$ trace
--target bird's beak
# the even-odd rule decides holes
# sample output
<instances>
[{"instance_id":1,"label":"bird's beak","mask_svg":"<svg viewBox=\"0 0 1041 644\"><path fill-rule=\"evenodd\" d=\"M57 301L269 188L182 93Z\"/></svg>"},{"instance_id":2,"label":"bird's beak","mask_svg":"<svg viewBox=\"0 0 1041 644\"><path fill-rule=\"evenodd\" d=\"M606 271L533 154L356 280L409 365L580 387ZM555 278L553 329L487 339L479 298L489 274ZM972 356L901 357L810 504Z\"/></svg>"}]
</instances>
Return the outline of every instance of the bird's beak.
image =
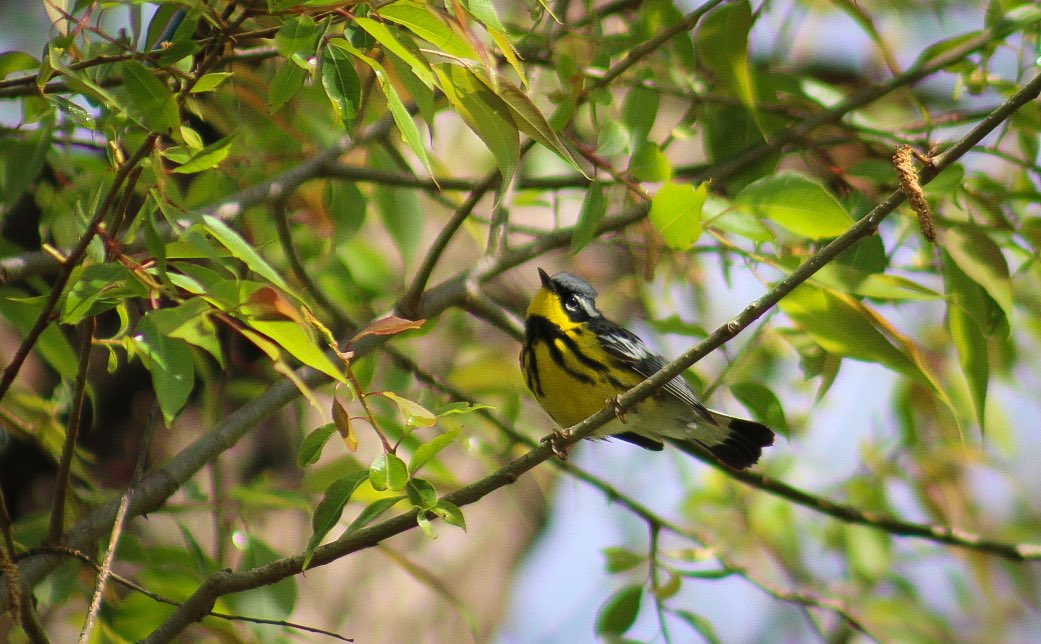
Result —
<instances>
[{"instance_id":1,"label":"bird's beak","mask_svg":"<svg viewBox=\"0 0 1041 644\"><path fill-rule=\"evenodd\" d=\"M547 289L552 290L551 286L550 277L542 268L537 268L540 278L542 286Z\"/></svg>"}]
</instances>

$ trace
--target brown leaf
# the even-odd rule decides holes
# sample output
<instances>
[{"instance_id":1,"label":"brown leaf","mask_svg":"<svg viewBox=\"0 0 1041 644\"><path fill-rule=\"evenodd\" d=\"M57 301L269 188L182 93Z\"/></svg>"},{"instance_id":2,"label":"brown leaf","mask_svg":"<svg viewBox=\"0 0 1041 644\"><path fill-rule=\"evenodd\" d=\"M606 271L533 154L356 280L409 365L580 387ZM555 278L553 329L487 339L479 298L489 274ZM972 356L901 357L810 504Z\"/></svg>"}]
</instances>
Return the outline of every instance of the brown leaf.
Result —
<instances>
[{"instance_id":1,"label":"brown leaf","mask_svg":"<svg viewBox=\"0 0 1041 644\"><path fill-rule=\"evenodd\" d=\"M348 451L353 453L357 451L359 443L357 437L353 431L350 416L339 401L334 398L332 402L332 415L333 421Z\"/></svg>"},{"instance_id":2,"label":"brown leaf","mask_svg":"<svg viewBox=\"0 0 1041 644\"><path fill-rule=\"evenodd\" d=\"M269 286L263 286L252 293L248 300L249 306L254 307L260 319L287 319L303 323L303 317L299 310L276 288Z\"/></svg>"},{"instance_id":3,"label":"brown leaf","mask_svg":"<svg viewBox=\"0 0 1041 644\"><path fill-rule=\"evenodd\" d=\"M421 328L425 321L424 319L416 320L409 320L392 315L383 318L377 319L359 331L352 337L350 342L353 343L367 335L393 335L407 331Z\"/></svg>"}]
</instances>

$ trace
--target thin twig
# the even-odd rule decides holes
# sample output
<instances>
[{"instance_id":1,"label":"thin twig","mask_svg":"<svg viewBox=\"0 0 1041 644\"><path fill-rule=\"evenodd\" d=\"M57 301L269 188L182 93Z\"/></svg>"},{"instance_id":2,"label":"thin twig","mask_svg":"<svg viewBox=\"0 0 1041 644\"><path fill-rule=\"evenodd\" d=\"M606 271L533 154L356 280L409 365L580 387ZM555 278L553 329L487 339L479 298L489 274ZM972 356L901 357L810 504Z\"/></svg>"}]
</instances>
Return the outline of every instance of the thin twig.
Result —
<instances>
[{"instance_id":1,"label":"thin twig","mask_svg":"<svg viewBox=\"0 0 1041 644\"><path fill-rule=\"evenodd\" d=\"M100 610L104 593L111 571L117 546L121 537L126 518L129 505L130 489L122 494L103 563L101 564L90 606L79 636L79 644L88 644Z\"/></svg>"},{"instance_id":2,"label":"thin twig","mask_svg":"<svg viewBox=\"0 0 1041 644\"><path fill-rule=\"evenodd\" d=\"M0 530L3 534L3 542L0 546L0 576L4 581L3 589L6 593L6 598L0 597L0 615L9 611L33 644L41 644L49 641L37 616L29 587L23 584L21 572L16 562L16 548L11 533L11 519L7 510L7 502L1 486L0 488Z\"/></svg>"},{"instance_id":3,"label":"thin twig","mask_svg":"<svg viewBox=\"0 0 1041 644\"><path fill-rule=\"evenodd\" d=\"M648 548L649 554L648 559L650 590L653 599L662 637L666 644L671 644L672 640L666 618L665 606L661 596L659 553L659 541L661 529L659 524L652 522L648 522L649 538Z\"/></svg>"},{"instance_id":4,"label":"thin twig","mask_svg":"<svg viewBox=\"0 0 1041 644\"><path fill-rule=\"evenodd\" d=\"M455 212L449 221L441 230L424 257L413 280L398 304L398 310L406 317L418 320L417 312L420 300L432 273L448 244L479 202L489 190L500 181L500 173L496 170L491 172L474 187L463 204ZM527 149L531 147L529 142Z\"/></svg>"},{"instance_id":5,"label":"thin twig","mask_svg":"<svg viewBox=\"0 0 1041 644\"><path fill-rule=\"evenodd\" d=\"M57 543L61 538L64 525L65 505L77 441L80 433L85 397L87 374L97 321L92 315L80 324L81 337L78 358L78 364L73 396L73 403L68 422L63 448L58 466L49 525L46 541L50 543Z\"/></svg>"},{"instance_id":6,"label":"thin twig","mask_svg":"<svg viewBox=\"0 0 1041 644\"><path fill-rule=\"evenodd\" d=\"M782 149L791 142L805 138L816 128L838 120L847 114L871 103L899 88L912 85L932 74L960 61L967 56L1020 29L1027 27L1031 23L1018 23L1011 21L1003 21L982 31L959 46L946 51L929 61L919 61L904 72L884 82L853 93L829 109L815 114L795 125L773 135L770 141L744 151L736 156L715 165L706 172L705 179L712 178L721 181L730 178L749 165Z\"/></svg>"},{"instance_id":7,"label":"thin twig","mask_svg":"<svg viewBox=\"0 0 1041 644\"><path fill-rule=\"evenodd\" d=\"M214 611L206 616L232 621L239 621L267 625L272 625L324 635L342 641L353 642L354 640L328 630L283 620L266 619ZM100 573L103 566L86 553L76 549L60 545L53 546L43 546L29 550L26 555L30 556L39 554L58 555L71 557L91 566ZM172 606L180 606L179 602L152 591L111 569L108 576L115 582L156 602Z\"/></svg>"},{"instance_id":8,"label":"thin twig","mask_svg":"<svg viewBox=\"0 0 1041 644\"><path fill-rule=\"evenodd\" d=\"M894 193L842 236L835 240L729 323L654 376L618 399L623 408L631 407L694 362L741 331L838 254L875 230L878 224L903 201L902 194ZM142 492L132 500L132 512L139 513L161 505L166 497L213 455L230 446L258 422L298 395L295 385L282 380L244 406L171 460L164 469L142 482ZM303 556L286 558L241 573L219 572L212 576L149 637L149 641L167 641L211 609L218 596L257 587L300 572ZM423 299L423 317L432 317L463 300L466 281L490 279L512 266L550 248L562 246L569 241L570 230L558 232L431 289ZM322 565L415 527L415 514L406 514L349 534L316 550L311 564ZM527 453L496 472L445 497L448 501L461 505L472 503L501 487L511 484L517 477L551 457L552 448L544 446ZM937 169L944 168L1022 105L1036 97L1041 89L1041 76L1030 83L946 153L937 157ZM96 510L79 526L67 531L67 538L83 539L97 531L97 521L115 511L109 504ZM600 425L614 418L614 411L605 409L572 428L576 439L592 433ZM52 563L29 561L21 568L26 583L34 583ZM385 338L368 336L354 348L356 352L368 352L385 342ZM303 368L298 375L309 385L326 381L328 377ZM993 552L1020 561L1025 554L1041 559L1041 546L1035 551ZM927 170L922 176L925 183L935 175ZM953 545L972 548L975 544L962 542Z\"/></svg>"},{"instance_id":9,"label":"thin twig","mask_svg":"<svg viewBox=\"0 0 1041 644\"><path fill-rule=\"evenodd\" d=\"M120 166L107 193L88 224L86 229L74 248L67 254L49 295L36 321L27 333L15 354L0 376L0 402L4 398L22 365L43 332L50 323L58 301L71 275L73 269L82 259L90 243L98 231L98 226L108 214L126 180L133 170L151 151L158 137L158 134L150 134L134 154Z\"/></svg>"},{"instance_id":10,"label":"thin twig","mask_svg":"<svg viewBox=\"0 0 1041 644\"><path fill-rule=\"evenodd\" d=\"M292 272L295 277L304 287L314 300L326 313L334 318L341 332L346 333L348 327L353 326L344 313L318 287L307 272L297 253L289 227L287 205L288 194L272 203L272 207L278 240Z\"/></svg>"},{"instance_id":11,"label":"thin twig","mask_svg":"<svg viewBox=\"0 0 1041 644\"><path fill-rule=\"evenodd\" d=\"M693 28L707 12L724 2L724 0L710 0L689 13L680 21L646 41L629 50L624 57L595 82L584 88L580 98L584 98L601 89L605 88L637 62L655 51L677 35Z\"/></svg>"}]
</instances>

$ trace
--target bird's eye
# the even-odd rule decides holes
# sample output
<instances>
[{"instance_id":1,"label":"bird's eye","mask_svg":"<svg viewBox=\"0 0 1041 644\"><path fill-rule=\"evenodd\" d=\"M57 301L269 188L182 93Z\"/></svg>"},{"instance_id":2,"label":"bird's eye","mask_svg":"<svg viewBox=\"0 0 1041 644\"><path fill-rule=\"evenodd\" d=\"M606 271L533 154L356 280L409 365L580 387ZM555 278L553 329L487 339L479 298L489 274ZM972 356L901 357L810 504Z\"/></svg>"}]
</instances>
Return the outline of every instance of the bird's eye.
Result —
<instances>
[{"instance_id":1,"label":"bird's eye","mask_svg":"<svg viewBox=\"0 0 1041 644\"><path fill-rule=\"evenodd\" d=\"M569 295L564 301L564 305L567 310L574 312L580 310L580 304L576 295Z\"/></svg>"}]
</instances>

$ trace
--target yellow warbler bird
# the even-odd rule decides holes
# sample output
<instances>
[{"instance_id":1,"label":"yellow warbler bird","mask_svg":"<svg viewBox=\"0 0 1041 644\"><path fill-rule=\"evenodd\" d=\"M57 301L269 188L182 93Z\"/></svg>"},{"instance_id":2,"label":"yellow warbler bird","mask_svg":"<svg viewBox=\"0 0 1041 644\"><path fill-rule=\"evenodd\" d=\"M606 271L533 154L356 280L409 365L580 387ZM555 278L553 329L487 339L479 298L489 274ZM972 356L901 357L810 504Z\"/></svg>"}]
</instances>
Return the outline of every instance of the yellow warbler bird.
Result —
<instances>
[{"instance_id":1,"label":"yellow warbler bird","mask_svg":"<svg viewBox=\"0 0 1041 644\"><path fill-rule=\"evenodd\" d=\"M569 273L558 273L551 277L540 268L539 273L542 285L527 308L525 340L520 359L526 384L546 412L563 428L572 426L603 408L607 402L660 370L665 364L663 358L651 352L638 336L604 317L596 306L597 291L587 282ZM743 470L757 462L763 447L773 444L774 432L759 422L732 417L707 408L697 400L693 391L682 377L677 376L621 418L614 419L599 429L594 436L601 438L612 436L658 452L666 441L686 452L695 453L707 450L726 466Z\"/></svg>"}]
</instances>

